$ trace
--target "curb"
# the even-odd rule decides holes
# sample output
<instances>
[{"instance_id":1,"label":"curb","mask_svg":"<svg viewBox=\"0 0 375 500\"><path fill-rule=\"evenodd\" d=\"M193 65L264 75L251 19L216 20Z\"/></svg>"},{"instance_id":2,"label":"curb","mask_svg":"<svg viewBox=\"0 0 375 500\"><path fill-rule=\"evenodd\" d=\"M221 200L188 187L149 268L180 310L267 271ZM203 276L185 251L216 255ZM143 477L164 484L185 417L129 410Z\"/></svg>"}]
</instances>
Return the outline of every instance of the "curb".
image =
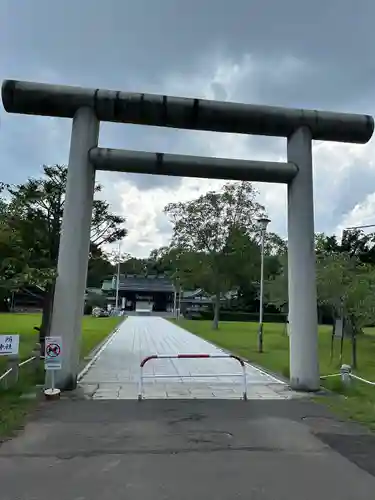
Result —
<instances>
[{"instance_id":1,"label":"curb","mask_svg":"<svg viewBox=\"0 0 375 500\"><path fill-rule=\"evenodd\" d=\"M79 382L88 371L100 356L105 349L113 340L119 331L120 328L126 318L124 320L116 326L116 327L99 346L93 349L92 353L88 356L91 358L78 375L77 382Z\"/></svg>"}]
</instances>

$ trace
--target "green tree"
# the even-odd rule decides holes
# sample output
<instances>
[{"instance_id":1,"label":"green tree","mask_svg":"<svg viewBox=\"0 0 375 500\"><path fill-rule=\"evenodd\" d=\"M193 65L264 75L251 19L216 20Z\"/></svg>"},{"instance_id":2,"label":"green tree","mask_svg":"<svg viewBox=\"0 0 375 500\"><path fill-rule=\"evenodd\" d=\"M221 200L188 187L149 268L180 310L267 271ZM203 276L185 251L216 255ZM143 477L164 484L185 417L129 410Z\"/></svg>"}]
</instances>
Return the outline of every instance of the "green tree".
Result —
<instances>
[{"instance_id":1,"label":"green tree","mask_svg":"<svg viewBox=\"0 0 375 500\"><path fill-rule=\"evenodd\" d=\"M169 276L173 275L177 266L177 261L181 252L180 249L175 248L168 246L162 246L162 247L152 250L149 257L148 261L151 268L157 274L161 274Z\"/></svg>"},{"instance_id":2,"label":"green tree","mask_svg":"<svg viewBox=\"0 0 375 500\"><path fill-rule=\"evenodd\" d=\"M91 243L90 250L90 257L88 263L87 283L87 287L97 288L101 287L102 282L105 278L110 277L115 273L115 269L114 265L110 262L110 256L106 253L99 247Z\"/></svg>"},{"instance_id":3,"label":"green tree","mask_svg":"<svg viewBox=\"0 0 375 500\"><path fill-rule=\"evenodd\" d=\"M12 187L7 187L11 197L8 209L18 216L15 221L24 241L28 247L34 249L35 259L44 267L54 267L57 261L62 219L65 202L67 171L65 165L43 166L43 177L36 179L29 179L26 183ZM93 210L91 228L91 242L97 249L106 243L112 243L121 239L126 235L125 218L112 213L108 203L102 200L96 199L93 204ZM95 188L96 194L102 190L102 186L98 183Z\"/></svg>"},{"instance_id":4,"label":"green tree","mask_svg":"<svg viewBox=\"0 0 375 500\"><path fill-rule=\"evenodd\" d=\"M278 272L270 276L266 279L264 284L265 302L273 305L281 311L288 312L288 269L287 254L283 254L278 257L278 265L279 267Z\"/></svg>"},{"instance_id":5,"label":"green tree","mask_svg":"<svg viewBox=\"0 0 375 500\"><path fill-rule=\"evenodd\" d=\"M335 316L343 318L352 343L352 368L357 368L358 364L356 347L358 334L362 333L364 327L375 320L375 269L372 265L362 262L358 256L351 256L347 253L321 255L317 260L317 287L319 302L328 305L332 310Z\"/></svg>"},{"instance_id":6,"label":"green tree","mask_svg":"<svg viewBox=\"0 0 375 500\"><path fill-rule=\"evenodd\" d=\"M63 212L65 203L65 198L67 174L67 167L59 165L43 166L43 176L37 179L31 178L25 183L15 186L8 186L7 189L11 197L8 207L10 224L11 229L19 235L22 248L28 250L29 266L34 269L38 269L42 273L54 273L56 269ZM93 204L93 209L91 229L91 246L99 249L104 243L112 243L126 236L125 218L112 213L108 203L102 200L96 199ZM54 287L54 283L50 281L46 283L44 304L40 338L42 342L49 328L52 309L52 302ZM96 194L102 190L102 186L98 183L95 188Z\"/></svg>"},{"instance_id":7,"label":"green tree","mask_svg":"<svg viewBox=\"0 0 375 500\"><path fill-rule=\"evenodd\" d=\"M260 233L257 233L254 238L247 235L248 241L243 248L247 249L243 252L244 262L240 262L241 266L236 268L238 272L236 282L239 285L238 290L238 298L242 308L252 311L258 310L260 287ZM265 282L277 276L281 270L282 266L280 258L286 251L286 242L278 235L274 233L265 233L264 256L264 278ZM265 306L274 305L266 302Z\"/></svg>"},{"instance_id":8,"label":"green tree","mask_svg":"<svg viewBox=\"0 0 375 500\"><path fill-rule=\"evenodd\" d=\"M220 300L223 294L231 288L235 279L233 269L245 261L245 252L244 238L256 232L256 218L264 213L264 208L256 200L257 193L251 183L247 182L226 183L220 192L209 192L192 201L173 203L165 206L165 212L169 217L173 225L172 247L180 249L191 258L189 263L196 281L207 293L214 295L214 315L213 328L217 330L219 321Z\"/></svg>"},{"instance_id":9,"label":"green tree","mask_svg":"<svg viewBox=\"0 0 375 500\"><path fill-rule=\"evenodd\" d=\"M131 255L122 255L120 262L120 273L123 274L144 275L148 275L149 271L148 263L147 259L142 259L130 256ZM117 256L115 251L112 257L112 261L113 259L117 264Z\"/></svg>"},{"instance_id":10,"label":"green tree","mask_svg":"<svg viewBox=\"0 0 375 500\"><path fill-rule=\"evenodd\" d=\"M11 291L16 291L27 283L39 285L43 286L53 278L53 271L41 269L33 266L30 258L31 250L23 245L23 240L19 231L15 230L13 226L15 218L10 214L7 204L3 199L0 199L0 286L2 299L5 300Z\"/></svg>"},{"instance_id":11,"label":"green tree","mask_svg":"<svg viewBox=\"0 0 375 500\"><path fill-rule=\"evenodd\" d=\"M341 241L334 235L329 236L323 233L318 233L315 238L316 255L323 254L334 254L345 253L352 257L357 257L361 262L375 264L375 233L371 233L365 234L361 229L355 229L351 230L344 230Z\"/></svg>"}]
</instances>

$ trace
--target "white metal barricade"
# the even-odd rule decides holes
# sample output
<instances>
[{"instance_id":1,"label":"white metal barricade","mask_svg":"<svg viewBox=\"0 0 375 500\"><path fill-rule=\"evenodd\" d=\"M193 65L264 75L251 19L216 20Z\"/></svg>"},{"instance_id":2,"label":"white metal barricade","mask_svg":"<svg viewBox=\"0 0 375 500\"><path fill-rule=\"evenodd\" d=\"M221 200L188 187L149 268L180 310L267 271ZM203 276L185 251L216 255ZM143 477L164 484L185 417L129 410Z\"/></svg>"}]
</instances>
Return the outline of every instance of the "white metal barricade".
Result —
<instances>
[{"instance_id":1,"label":"white metal barricade","mask_svg":"<svg viewBox=\"0 0 375 500\"><path fill-rule=\"evenodd\" d=\"M140 364L140 375L139 382L138 401L141 401L144 397L144 386L143 381L147 378L182 378L195 377L199 378L212 377L216 377L219 375L215 374L180 375L182 374L174 375L143 375L143 367L150 361L156 359L192 359L215 358L231 358L237 361L241 366L242 370L241 374L220 374L219 377L242 377L243 383L243 400L247 401L247 390L246 367L245 362L239 357L235 355L222 353L224 354L175 354L177 355L161 354L149 355L142 360Z\"/></svg>"}]
</instances>

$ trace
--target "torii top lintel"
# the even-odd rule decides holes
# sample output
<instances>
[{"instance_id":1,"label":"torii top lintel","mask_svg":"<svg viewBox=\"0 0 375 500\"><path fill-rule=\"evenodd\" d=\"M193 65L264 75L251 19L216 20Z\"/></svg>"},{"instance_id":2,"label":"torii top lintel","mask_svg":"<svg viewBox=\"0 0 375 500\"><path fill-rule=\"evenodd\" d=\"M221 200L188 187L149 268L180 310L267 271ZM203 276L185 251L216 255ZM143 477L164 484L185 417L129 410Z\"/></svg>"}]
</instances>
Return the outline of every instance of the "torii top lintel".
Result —
<instances>
[{"instance_id":1,"label":"torii top lintel","mask_svg":"<svg viewBox=\"0 0 375 500\"><path fill-rule=\"evenodd\" d=\"M77 87L12 80L4 80L2 87L2 98L4 107L7 112L25 114L72 118L80 107L89 107L94 109L99 120L106 121L186 129L284 137L288 137L297 129L306 125L311 131L313 139L328 141L356 143L365 143L370 140L374 129L374 119L368 115L352 114L235 103L188 98Z\"/></svg>"}]
</instances>

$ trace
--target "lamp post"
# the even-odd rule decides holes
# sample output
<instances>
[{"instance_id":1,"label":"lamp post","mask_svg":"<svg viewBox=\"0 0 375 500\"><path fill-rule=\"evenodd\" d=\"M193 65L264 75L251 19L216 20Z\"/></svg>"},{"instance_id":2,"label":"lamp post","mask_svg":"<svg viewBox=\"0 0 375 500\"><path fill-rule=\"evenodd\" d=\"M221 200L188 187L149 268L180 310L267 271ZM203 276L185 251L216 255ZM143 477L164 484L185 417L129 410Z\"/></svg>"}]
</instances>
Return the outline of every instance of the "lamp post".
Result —
<instances>
[{"instance_id":1,"label":"lamp post","mask_svg":"<svg viewBox=\"0 0 375 500\"><path fill-rule=\"evenodd\" d=\"M119 295L120 275L120 270L121 250L121 242L119 242L118 249L117 266L117 270L116 289L116 297L115 304L116 314L118 314L119 306Z\"/></svg>"},{"instance_id":2,"label":"lamp post","mask_svg":"<svg viewBox=\"0 0 375 500\"><path fill-rule=\"evenodd\" d=\"M265 235L270 219L266 218L267 217L263 217L258 219L259 226L261 235L261 265L260 288L259 311L258 343L258 352L261 353L263 352L263 306L264 284L264 243Z\"/></svg>"},{"instance_id":3,"label":"lamp post","mask_svg":"<svg viewBox=\"0 0 375 500\"><path fill-rule=\"evenodd\" d=\"M180 312L180 295L181 291L180 274L180 255L181 254L177 253L175 259L175 281L174 286L175 290L174 301L174 314L176 319L179 320ZM178 297L177 295L178 292Z\"/></svg>"},{"instance_id":4,"label":"lamp post","mask_svg":"<svg viewBox=\"0 0 375 500\"><path fill-rule=\"evenodd\" d=\"M179 279L179 287L178 304L178 320L180 319L181 311L181 298L182 291L181 282Z\"/></svg>"}]
</instances>

